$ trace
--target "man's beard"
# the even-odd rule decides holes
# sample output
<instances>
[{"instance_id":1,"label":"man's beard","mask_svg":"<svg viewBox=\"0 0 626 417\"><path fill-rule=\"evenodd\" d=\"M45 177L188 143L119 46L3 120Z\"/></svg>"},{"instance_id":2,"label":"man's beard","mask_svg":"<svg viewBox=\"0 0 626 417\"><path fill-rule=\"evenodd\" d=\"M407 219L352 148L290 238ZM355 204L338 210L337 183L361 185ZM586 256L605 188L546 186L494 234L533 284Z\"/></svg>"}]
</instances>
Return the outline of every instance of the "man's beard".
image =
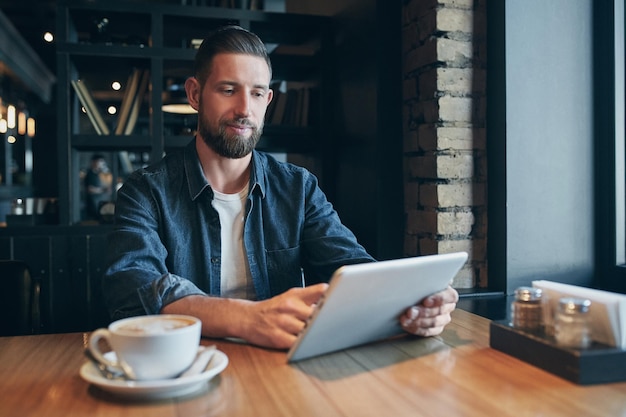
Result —
<instances>
[{"instance_id":1,"label":"man's beard","mask_svg":"<svg viewBox=\"0 0 626 417\"><path fill-rule=\"evenodd\" d=\"M245 118L230 120L220 120L216 131L212 130L209 122L202 116L202 112L199 112L199 133L207 145L221 156L232 159L239 159L251 153L260 139L262 134L263 124L256 126ZM251 128L251 133L248 138L234 134L230 135L226 133L226 124L232 123Z\"/></svg>"}]
</instances>

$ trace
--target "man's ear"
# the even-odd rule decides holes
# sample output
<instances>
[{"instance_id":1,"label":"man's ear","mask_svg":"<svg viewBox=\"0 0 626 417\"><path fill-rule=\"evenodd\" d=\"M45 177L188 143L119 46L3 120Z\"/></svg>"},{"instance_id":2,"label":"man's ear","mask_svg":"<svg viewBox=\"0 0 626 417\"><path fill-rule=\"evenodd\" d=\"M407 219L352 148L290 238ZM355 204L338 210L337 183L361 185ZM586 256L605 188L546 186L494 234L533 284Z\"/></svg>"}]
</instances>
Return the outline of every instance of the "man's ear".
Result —
<instances>
[{"instance_id":1,"label":"man's ear","mask_svg":"<svg viewBox=\"0 0 626 417\"><path fill-rule=\"evenodd\" d=\"M187 97L189 104L194 110L199 111L199 105L201 90L201 86L198 80L194 77L189 77L185 82L185 89Z\"/></svg>"},{"instance_id":2,"label":"man's ear","mask_svg":"<svg viewBox=\"0 0 626 417\"><path fill-rule=\"evenodd\" d=\"M268 106L271 102L273 97L273 90L271 89L268 90L267 99L267 104Z\"/></svg>"}]
</instances>

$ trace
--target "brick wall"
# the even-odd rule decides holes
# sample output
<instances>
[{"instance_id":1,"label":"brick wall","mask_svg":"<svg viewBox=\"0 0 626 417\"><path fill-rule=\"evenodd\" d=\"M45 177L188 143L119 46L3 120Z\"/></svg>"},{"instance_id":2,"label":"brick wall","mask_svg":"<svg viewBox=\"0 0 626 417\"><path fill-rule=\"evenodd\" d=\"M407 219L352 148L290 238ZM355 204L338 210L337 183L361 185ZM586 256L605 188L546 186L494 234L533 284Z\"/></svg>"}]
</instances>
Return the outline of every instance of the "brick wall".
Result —
<instances>
[{"instance_id":1,"label":"brick wall","mask_svg":"<svg viewBox=\"0 0 626 417\"><path fill-rule=\"evenodd\" d=\"M470 254L470 260L454 280L455 288L487 287L486 235L487 231L487 215L485 135L485 94L486 43L485 0L406 0L403 9L403 115L406 228L404 249L407 256L466 251Z\"/></svg>"}]
</instances>

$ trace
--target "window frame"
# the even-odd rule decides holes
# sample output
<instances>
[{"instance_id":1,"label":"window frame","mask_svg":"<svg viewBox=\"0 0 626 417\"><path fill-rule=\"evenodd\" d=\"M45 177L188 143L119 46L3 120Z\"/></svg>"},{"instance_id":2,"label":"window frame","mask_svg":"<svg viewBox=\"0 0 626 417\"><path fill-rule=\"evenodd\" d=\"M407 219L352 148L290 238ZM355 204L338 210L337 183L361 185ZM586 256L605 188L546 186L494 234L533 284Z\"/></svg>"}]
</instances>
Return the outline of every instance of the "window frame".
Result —
<instances>
[{"instance_id":1,"label":"window frame","mask_svg":"<svg viewBox=\"0 0 626 417\"><path fill-rule=\"evenodd\" d=\"M596 256L597 262L595 283L597 287L613 291L626 292L626 122L626 92L625 71L626 65L624 0L615 0L607 2L594 2L594 19L596 38L594 42L595 91L596 173Z\"/></svg>"}]
</instances>

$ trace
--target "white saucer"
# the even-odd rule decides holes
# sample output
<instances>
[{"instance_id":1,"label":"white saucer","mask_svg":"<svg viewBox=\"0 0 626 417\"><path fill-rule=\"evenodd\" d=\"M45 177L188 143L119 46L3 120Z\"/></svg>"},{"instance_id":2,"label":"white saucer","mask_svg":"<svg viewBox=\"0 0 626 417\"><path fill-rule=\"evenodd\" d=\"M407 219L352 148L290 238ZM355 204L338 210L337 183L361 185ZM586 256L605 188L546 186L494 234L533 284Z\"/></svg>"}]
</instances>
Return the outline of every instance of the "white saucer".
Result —
<instances>
[{"instance_id":1,"label":"white saucer","mask_svg":"<svg viewBox=\"0 0 626 417\"><path fill-rule=\"evenodd\" d=\"M228 364L228 358L226 354L217 349L206 370L199 374L171 379L144 381L110 380L105 378L90 360L80 367L80 376L85 380L106 391L119 396L136 399L159 399L192 394L202 389L206 386L206 382L224 370Z\"/></svg>"}]
</instances>

